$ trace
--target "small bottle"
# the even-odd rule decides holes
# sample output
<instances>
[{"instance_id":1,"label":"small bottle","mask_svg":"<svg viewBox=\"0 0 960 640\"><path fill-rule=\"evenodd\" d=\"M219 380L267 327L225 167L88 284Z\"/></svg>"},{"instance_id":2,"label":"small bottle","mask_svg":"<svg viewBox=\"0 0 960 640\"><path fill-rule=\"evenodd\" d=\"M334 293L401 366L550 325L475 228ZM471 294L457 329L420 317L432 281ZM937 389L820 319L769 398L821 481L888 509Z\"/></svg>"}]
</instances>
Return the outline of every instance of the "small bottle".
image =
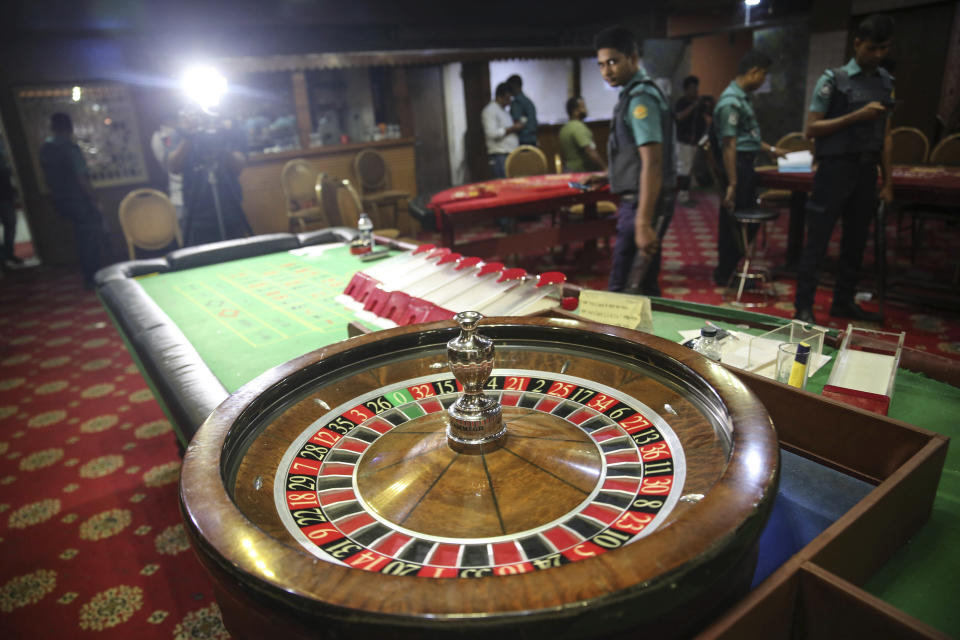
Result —
<instances>
[{"instance_id":1,"label":"small bottle","mask_svg":"<svg viewBox=\"0 0 960 640\"><path fill-rule=\"evenodd\" d=\"M352 254L356 255L369 253L374 249L373 224L371 219L365 212L361 212L358 221L358 230L359 234L356 239L352 241L350 246Z\"/></svg>"},{"instance_id":2,"label":"small bottle","mask_svg":"<svg viewBox=\"0 0 960 640\"><path fill-rule=\"evenodd\" d=\"M717 336L717 328L713 326L706 326L700 329L700 337L694 342L693 349L702 355L712 360L719 362L721 359L721 348Z\"/></svg>"}]
</instances>

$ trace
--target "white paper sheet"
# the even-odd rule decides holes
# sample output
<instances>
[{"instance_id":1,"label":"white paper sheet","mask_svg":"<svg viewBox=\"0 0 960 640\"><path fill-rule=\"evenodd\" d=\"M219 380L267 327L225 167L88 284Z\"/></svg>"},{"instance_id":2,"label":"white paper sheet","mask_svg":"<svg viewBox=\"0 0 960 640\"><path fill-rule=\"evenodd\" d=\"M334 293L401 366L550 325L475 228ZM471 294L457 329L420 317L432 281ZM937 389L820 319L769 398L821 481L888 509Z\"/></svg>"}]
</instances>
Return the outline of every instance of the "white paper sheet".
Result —
<instances>
[{"instance_id":1,"label":"white paper sheet","mask_svg":"<svg viewBox=\"0 0 960 640\"><path fill-rule=\"evenodd\" d=\"M812 170L812 165L813 157L811 152L807 150L801 150L787 153L785 158L777 158L778 170L782 172L808 172Z\"/></svg>"}]
</instances>

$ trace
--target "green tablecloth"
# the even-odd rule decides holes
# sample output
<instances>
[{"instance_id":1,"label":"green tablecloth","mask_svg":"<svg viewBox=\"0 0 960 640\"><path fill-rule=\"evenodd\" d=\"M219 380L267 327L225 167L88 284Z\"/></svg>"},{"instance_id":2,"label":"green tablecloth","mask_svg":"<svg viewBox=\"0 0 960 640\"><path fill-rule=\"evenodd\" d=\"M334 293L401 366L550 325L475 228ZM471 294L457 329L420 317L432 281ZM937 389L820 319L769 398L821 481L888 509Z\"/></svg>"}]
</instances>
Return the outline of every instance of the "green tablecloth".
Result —
<instances>
[{"instance_id":1,"label":"green tablecloth","mask_svg":"<svg viewBox=\"0 0 960 640\"><path fill-rule=\"evenodd\" d=\"M357 320L353 312L332 299L342 293L354 273L371 265L350 254L348 246L339 245L322 248L310 247L314 255L300 255L284 252L143 277L138 280L142 287L179 327L226 389L231 393L257 376L273 367L318 348L346 339L348 322Z\"/></svg>"}]
</instances>

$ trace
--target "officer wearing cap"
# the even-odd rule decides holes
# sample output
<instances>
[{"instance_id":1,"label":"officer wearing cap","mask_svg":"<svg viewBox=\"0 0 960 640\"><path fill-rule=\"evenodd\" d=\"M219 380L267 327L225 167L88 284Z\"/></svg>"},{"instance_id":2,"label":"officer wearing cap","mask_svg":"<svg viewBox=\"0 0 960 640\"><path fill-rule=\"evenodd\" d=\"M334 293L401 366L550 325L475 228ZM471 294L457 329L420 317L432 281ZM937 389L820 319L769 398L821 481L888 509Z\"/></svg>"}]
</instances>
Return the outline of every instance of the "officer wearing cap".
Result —
<instances>
[{"instance_id":1,"label":"officer wearing cap","mask_svg":"<svg viewBox=\"0 0 960 640\"><path fill-rule=\"evenodd\" d=\"M622 87L614 110L608 142L609 176L596 176L588 180L589 185L609 180L611 192L620 196L617 218L617 232L608 290L621 291L626 287L638 250L649 262L638 292L648 295L660 295L658 279L660 265L658 236L654 228L660 218L664 219L659 233L664 234L674 203L675 164L673 150L673 119L670 103L641 65L639 49L630 31L621 27L613 27L600 32L594 40L602 78L612 87Z\"/></svg>"},{"instance_id":2,"label":"officer wearing cap","mask_svg":"<svg viewBox=\"0 0 960 640\"><path fill-rule=\"evenodd\" d=\"M894 23L889 16L871 15L859 23L854 40L854 56L845 66L826 70L816 85L807 118L806 135L815 140L815 154L818 166L806 212L807 241L800 258L795 302L796 318L814 323L813 303L818 280L817 271L825 255L836 221L843 219L840 257L830 316L882 323L880 314L864 310L853 301L870 224L877 207L877 166L882 168L883 180L879 195L887 203L892 201L890 142L890 116L894 103L893 77L879 65L888 52L893 37Z\"/></svg>"},{"instance_id":3,"label":"officer wearing cap","mask_svg":"<svg viewBox=\"0 0 960 640\"><path fill-rule=\"evenodd\" d=\"M719 213L718 226L718 264L714 272L714 280L717 285L723 286L729 283L741 256L737 227L731 216L732 211L754 208L756 204L756 183L754 166L757 154L762 151L775 156L784 156L784 152L762 140L759 126L749 95L763 84L772 61L765 53L751 49L738 64L738 74L720 96L715 107L713 121L717 139L720 141L721 159L726 181L726 189ZM749 225L750 240L757 230L757 225Z\"/></svg>"}]
</instances>

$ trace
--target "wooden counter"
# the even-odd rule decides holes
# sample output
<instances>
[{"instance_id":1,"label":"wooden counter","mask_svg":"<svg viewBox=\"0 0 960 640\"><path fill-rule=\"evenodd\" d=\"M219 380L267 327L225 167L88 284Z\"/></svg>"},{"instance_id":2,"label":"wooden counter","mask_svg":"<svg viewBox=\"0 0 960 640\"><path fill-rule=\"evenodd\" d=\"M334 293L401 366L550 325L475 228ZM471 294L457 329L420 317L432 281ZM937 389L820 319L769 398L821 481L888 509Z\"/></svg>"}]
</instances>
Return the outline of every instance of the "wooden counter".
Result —
<instances>
[{"instance_id":1,"label":"wooden counter","mask_svg":"<svg viewBox=\"0 0 960 640\"><path fill-rule=\"evenodd\" d=\"M254 234L262 234L289 231L285 199L281 182L281 170L285 163L292 159L301 158L308 160L319 172L325 172L336 177L349 179L359 191L359 181L354 173L353 162L356 155L364 149L371 148L382 154L390 169L392 188L407 191L412 197L416 195L416 182L413 138L318 147L276 153L251 155L240 177L243 194L243 207ZM415 224L404 209L398 216L398 225L403 233L409 233Z\"/></svg>"}]
</instances>

